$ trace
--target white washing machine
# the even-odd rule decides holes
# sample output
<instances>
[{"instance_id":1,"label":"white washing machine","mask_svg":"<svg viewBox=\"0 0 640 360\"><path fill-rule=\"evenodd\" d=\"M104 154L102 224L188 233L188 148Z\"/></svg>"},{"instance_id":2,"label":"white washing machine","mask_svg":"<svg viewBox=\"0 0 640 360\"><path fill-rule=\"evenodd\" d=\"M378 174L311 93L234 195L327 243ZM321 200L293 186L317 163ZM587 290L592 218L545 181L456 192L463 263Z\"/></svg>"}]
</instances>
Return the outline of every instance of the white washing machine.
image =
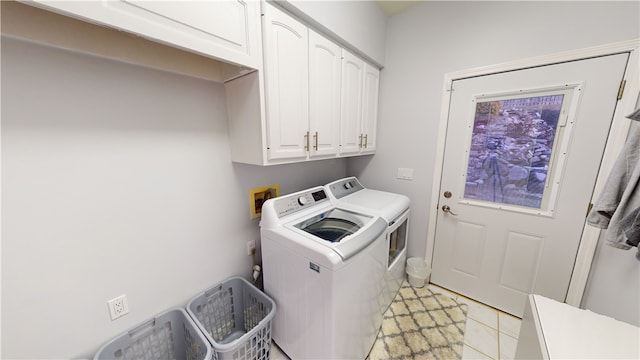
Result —
<instances>
[{"instance_id":1,"label":"white washing machine","mask_svg":"<svg viewBox=\"0 0 640 360\"><path fill-rule=\"evenodd\" d=\"M370 351L382 322L380 307L383 295L381 286L386 271L388 251L384 238L387 222L378 216L367 212L344 209L331 203L324 187L317 187L266 201L262 208L262 218L260 223L264 284L265 292L276 301L276 310L273 325L273 339L291 359L364 359Z\"/></svg>"},{"instance_id":2,"label":"white washing machine","mask_svg":"<svg viewBox=\"0 0 640 360\"><path fill-rule=\"evenodd\" d=\"M384 278L383 299L381 306L383 314L397 294L405 277L405 267L407 255L408 232L409 228L410 200L408 196L365 188L356 177L348 177L330 183L324 186L333 204L358 211L363 211L375 214L383 218L387 223L387 228L385 232L385 239L388 252L388 257L386 261L386 270Z\"/></svg>"}]
</instances>

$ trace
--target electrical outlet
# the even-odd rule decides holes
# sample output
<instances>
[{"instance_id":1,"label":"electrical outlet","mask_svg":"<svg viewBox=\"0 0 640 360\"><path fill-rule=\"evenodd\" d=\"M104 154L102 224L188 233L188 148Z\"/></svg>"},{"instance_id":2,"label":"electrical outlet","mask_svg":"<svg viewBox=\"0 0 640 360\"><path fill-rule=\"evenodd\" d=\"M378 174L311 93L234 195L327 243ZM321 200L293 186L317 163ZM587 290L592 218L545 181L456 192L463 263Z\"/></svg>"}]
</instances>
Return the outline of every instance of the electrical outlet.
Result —
<instances>
[{"instance_id":1,"label":"electrical outlet","mask_svg":"<svg viewBox=\"0 0 640 360\"><path fill-rule=\"evenodd\" d=\"M250 255L254 255L256 250L256 247L255 240L251 240L247 242L247 254Z\"/></svg>"},{"instance_id":2,"label":"electrical outlet","mask_svg":"<svg viewBox=\"0 0 640 360\"><path fill-rule=\"evenodd\" d=\"M108 305L111 318L111 320L114 320L125 315L129 313L129 308L126 296L124 294L108 301Z\"/></svg>"}]
</instances>

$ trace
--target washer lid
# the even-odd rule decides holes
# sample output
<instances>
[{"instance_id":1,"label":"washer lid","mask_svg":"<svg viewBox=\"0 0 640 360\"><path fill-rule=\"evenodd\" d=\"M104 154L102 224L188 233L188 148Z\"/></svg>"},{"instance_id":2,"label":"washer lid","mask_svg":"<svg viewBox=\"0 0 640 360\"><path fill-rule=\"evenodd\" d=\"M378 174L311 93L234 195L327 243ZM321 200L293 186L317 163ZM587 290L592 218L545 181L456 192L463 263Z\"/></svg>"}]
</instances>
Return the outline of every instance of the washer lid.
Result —
<instances>
[{"instance_id":1,"label":"washer lid","mask_svg":"<svg viewBox=\"0 0 640 360\"><path fill-rule=\"evenodd\" d=\"M366 222L370 221L371 217L335 208L334 208L294 225L295 227L331 243L339 242L346 237L355 233L364 226Z\"/></svg>"},{"instance_id":2,"label":"washer lid","mask_svg":"<svg viewBox=\"0 0 640 360\"><path fill-rule=\"evenodd\" d=\"M314 241L330 248L344 260L353 256L373 242L377 240L384 231L387 225L381 217L362 214L338 208L333 208L294 224L288 225L297 230L307 235L303 241Z\"/></svg>"}]
</instances>

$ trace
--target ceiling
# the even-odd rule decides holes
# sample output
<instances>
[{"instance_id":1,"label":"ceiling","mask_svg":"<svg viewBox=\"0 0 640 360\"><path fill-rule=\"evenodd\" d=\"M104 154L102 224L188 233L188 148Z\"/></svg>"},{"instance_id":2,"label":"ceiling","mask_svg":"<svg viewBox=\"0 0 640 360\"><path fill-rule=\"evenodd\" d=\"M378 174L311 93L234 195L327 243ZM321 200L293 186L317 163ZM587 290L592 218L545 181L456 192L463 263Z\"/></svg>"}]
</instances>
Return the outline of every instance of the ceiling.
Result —
<instances>
[{"instance_id":1,"label":"ceiling","mask_svg":"<svg viewBox=\"0 0 640 360\"><path fill-rule=\"evenodd\" d=\"M410 1L396 0L377 0L376 2L385 15L388 17L392 16L398 13L403 11L409 7L418 3L424 0L414 0Z\"/></svg>"}]
</instances>

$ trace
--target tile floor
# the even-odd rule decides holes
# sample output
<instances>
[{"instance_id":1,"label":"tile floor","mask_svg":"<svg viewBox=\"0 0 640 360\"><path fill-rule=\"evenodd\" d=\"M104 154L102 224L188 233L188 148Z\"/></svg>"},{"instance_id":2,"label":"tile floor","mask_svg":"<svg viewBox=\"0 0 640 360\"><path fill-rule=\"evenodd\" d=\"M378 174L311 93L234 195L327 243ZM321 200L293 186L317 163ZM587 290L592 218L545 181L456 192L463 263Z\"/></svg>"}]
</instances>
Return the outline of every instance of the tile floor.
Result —
<instances>
[{"instance_id":1,"label":"tile floor","mask_svg":"<svg viewBox=\"0 0 640 360\"><path fill-rule=\"evenodd\" d=\"M462 360L473 359L514 359L521 323L521 319L447 290L432 284L427 285L432 291L447 294L459 302L464 303L468 305L467 321L465 331L465 337Z\"/></svg>"},{"instance_id":2,"label":"tile floor","mask_svg":"<svg viewBox=\"0 0 640 360\"><path fill-rule=\"evenodd\" d=\"M521 323L521 319L495 309L432 284L428 284L429 288L434 291L449 295L453 298L460 302L468 305L468 309L462 360L479 359L492 359L496 360L509 359L514 359ZM271 360L290 360L275 344L272 348Z\"/></svg>"}]
</instances>

